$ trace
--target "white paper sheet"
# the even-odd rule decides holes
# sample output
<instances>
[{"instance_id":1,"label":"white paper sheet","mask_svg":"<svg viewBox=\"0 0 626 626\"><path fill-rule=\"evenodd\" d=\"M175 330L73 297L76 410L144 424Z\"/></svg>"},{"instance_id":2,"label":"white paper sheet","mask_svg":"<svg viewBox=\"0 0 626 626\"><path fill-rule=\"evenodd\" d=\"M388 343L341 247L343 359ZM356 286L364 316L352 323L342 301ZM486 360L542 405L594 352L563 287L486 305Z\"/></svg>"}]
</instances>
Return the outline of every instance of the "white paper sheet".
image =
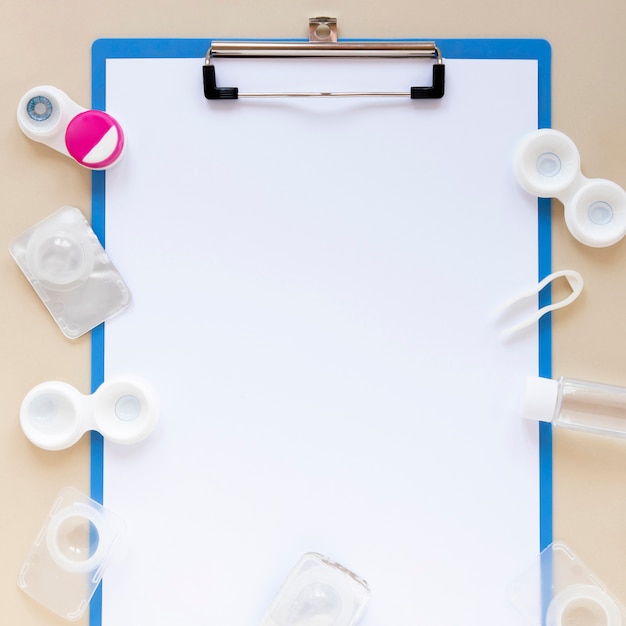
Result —
<instances>
[{"instance_id":1,"label":"white paper sheet","mask_svg":"<svg viewBox=\"0 0 626 626\"><path fill-rule=\"evenodd\" d=\"M537 337L534 331L503 344L489 315L502 301L537 282L537 201L518 189L510 166L515 143L537 125L537 61L447 60L446 96L439 101L360 99L300 99L207 103L201 91L201 59L111 59L107 63L107 109L121 121L129 142L123 162L106 177L106 248L131 289L133 308L106 325L105 376L134 373L150 379L162 395L162 424L151 438L133 450L105 445L103 503L128 521L127 549L106 572L103 590L103 626L194 624L217 626L256 626L287 573L305 551L321 551L368 580L373 598L361 626L518 624L506 597L506 585L539 551L539 470L536 432L519 416L518 401L524 376L537 373ZM301 87L380 88L429 83L430 64L391 62L383 74L377 61L333 62L229 61L218 65L218 84L246 88Z\"/></svg>"}]
</instances>

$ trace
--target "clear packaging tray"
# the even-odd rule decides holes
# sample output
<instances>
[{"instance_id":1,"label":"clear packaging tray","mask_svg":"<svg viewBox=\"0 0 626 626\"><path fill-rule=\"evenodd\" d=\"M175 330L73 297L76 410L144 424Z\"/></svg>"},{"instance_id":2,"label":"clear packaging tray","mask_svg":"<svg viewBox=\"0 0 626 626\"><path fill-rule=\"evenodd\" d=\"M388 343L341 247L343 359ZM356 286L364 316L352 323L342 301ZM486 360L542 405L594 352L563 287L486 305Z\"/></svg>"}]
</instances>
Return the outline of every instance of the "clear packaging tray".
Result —
<instances>
[{"instance_id":1,"label":"clear packaging tray","mask_svg":"<svg viewBox=\"0 0 626 626\"><path fill-rule=\"evenodd\" d=\"M125 524L118 516L72 487L67 487L62 490L47 517L19 573L18 586L36 601L67 620L77 620L84 614L108 564L113 547L125 528Z\"/></svg>"},{"instance_id":2,"label":"clear packaging tray","mask_svg":"<svg viewBox=\"0 0 626 626\"><path fill-rule=\"evenodd\" d=\"M529 569L509 586L509 598L531 625L545 626L620 626L625 623L626 614L623 607L610 593L602 582L567 546L561 543L554 543L543 550L538 559Z\"/></svg>"},{"instance_id":3,"label":"clear packaging tray","mask_svg":"<svg viewBox=\"0 0 626 626\"><path fill-rule=\"evenodd\" d=\"M369 600L370 590L365 581L341 565L320 554L311 552L304 554L288 576L261 622L261 626L353 626L361 617Z\"/></svg>"},{"instance_id":4,"label":"clear packaging tray","mask_svg":"<svg viewBox=\"0 0 626 626\"><path fill-rule=\"evenodd\" d=\"M131 300L130 292L79 208L63 207L52 215L33 226L17 237L10 244L10 253L45 305L65 336L72 339L81 336L128 306Z\"/></svg>"}]
</instances>

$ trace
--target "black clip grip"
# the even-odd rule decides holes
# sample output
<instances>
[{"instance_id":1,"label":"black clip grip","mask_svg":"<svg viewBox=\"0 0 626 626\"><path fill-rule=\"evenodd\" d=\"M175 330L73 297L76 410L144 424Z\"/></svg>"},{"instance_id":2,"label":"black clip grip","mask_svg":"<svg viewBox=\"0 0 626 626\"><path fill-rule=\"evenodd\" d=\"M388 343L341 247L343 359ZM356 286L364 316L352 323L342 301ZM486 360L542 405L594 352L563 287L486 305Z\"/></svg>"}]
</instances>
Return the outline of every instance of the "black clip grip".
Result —
<instances>
[{"instance_id":1,"label":"black clip grip","mask_svg":"<svg viewBox=\"0 0 626 626\"><path fill-rule=\"evenodd\" d=\"M203 72L204 94L207 100L227 100L238 99L238 87L217 88L216 83L215 67L212 65L203 65Z\"/></svg>"},{"instance_id":2,"label":"black clip grip","mask_svg":"<svg viewBox=\"0 0 626 626\"><path fill-rule=\"evenodd\" d=\"M411 87L410 92L410 99L438 99L442 98L444 94L445 78L445 64L441 63L437 63L433 65L433 79L431 87Z\"/></svg>"}]
</instances>

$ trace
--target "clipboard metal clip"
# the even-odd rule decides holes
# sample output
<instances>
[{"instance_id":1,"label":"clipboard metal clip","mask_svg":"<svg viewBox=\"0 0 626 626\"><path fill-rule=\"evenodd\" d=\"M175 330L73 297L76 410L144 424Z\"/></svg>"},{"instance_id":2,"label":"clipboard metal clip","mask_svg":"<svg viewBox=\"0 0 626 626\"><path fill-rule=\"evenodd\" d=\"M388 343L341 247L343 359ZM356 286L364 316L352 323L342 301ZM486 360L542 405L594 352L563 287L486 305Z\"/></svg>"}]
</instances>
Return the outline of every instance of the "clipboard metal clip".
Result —
<instances>
[{"instance_id":1,"label":"clipboard metal clip","mask_svg":"<svg viewBox=\"0 0 626 626\"><path fill-rule=\"evenodd\" d=\"M383 96L392 97L408 97L412 99L440 99L444 96L445 74L445 65L440 51L434 42L414 41L392 42L357 42L353 41L339 42L337 38L337 18L318 17L309 19L309 42L227 42L213 41L206 55L203 71L204 95L208 100L231 100L240 98L279 97ZM368 91L346 92L325 91L311 92L255 92L243 93L236 87L217 87L215 67L211 60L218 58L328 58L331 57L349 58L356 57L409 58L431 58L435 60L432 75L432 86L412 86L409 91L384 91L372 92Z\"/></svg>"}]
</instances>

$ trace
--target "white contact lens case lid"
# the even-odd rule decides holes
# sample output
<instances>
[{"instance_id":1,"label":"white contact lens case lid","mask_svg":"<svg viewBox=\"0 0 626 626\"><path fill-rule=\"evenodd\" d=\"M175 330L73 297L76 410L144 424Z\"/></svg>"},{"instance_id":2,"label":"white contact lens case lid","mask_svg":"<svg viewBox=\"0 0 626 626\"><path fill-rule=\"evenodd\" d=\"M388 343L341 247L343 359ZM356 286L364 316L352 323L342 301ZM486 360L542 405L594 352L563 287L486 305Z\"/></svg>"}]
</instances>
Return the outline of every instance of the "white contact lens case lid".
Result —
<instances>
[{"instance_id":1,"label":"white contact lens case lid","mask_svg":"<svg viewBox=\"0 0 626 626\"><path fill-rule=\"evenodd\" d=\"M577 147L569 137L561 132L553 129L540 129L527 134L517 146L513 163L515 175L520 185L528 192L539 197L558 197L566 191L580 176L580 156Z\"/></svg>"},{"instance_id":2,"label":"white contact lens case lid","mask_svg":"<svg viewBox=\"0 0 626 626\"><path fill-rule=\"evenodd\" d=\"M84 614L110 560L114 546L125 529L124 520L95 501L72 487L66 487L60 492L19 572L17 585L36 601L63 618L73 621L78 619Z\"/></svg>"},{"instance_id":3,"label":"white contact lens case lid","mask_svg":"<svg viewBox=\"0 0 626 626\"><path fill-rule=\"evenodd\" d=\"M529 623L538 626L599 626L624 626L626 613L623 607L602 582L567 545L560 543L553 543L543 550L535 563L509 586L509 596L512 602Z\"/></svg>"},{"instance_id":4,"label":"white contact lens case lid","mask_svg":"<svg viewBox=\"0 0 626 626\"><path fill-rule=\"evenodd\" d=\"M92 395L84 395L67 383L55 381L45 382L31 389L24 399L20 409L20 424L25 435L34 445L47 450L61 450L74 445L88 429L97 431L108 441L121 444L134 444L144 439L154 430L159 418L160 404L157 392L147 381L137 377L114 378L106 381Z\"/></svg>"},{"instance_id":5,"label":"white contact lens case lid","mask_svg":"<svg viewBox=\"0 0 626 626\"><path fill-rule=\"evenodd\" d=\"M129 290L80 210L73 207L64 207L30 228L13 240L10 245L10 253L45 305L65 336L72 339L80 336L124 309L130 304L131 298Z\"/></svg>"}]
</instances>

